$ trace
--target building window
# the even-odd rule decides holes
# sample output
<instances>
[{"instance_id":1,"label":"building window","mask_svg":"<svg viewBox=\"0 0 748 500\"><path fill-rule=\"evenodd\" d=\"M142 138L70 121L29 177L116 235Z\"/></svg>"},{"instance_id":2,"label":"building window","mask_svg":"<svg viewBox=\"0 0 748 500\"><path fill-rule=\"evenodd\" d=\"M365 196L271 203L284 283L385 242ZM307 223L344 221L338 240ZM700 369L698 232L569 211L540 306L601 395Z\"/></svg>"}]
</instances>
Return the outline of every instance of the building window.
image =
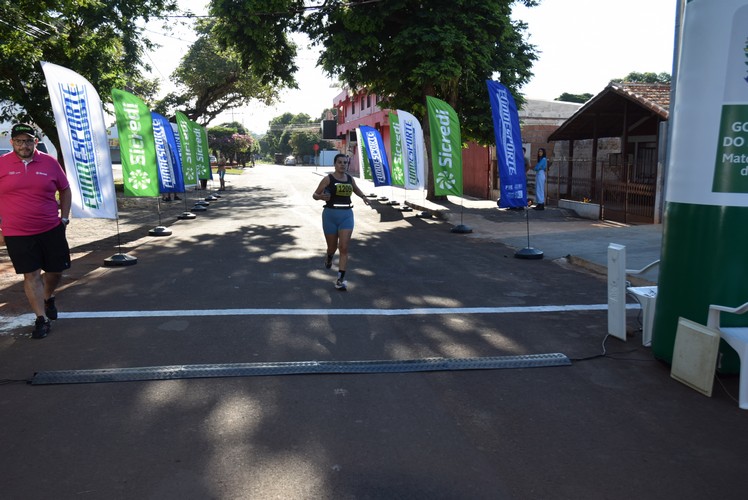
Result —
<instances>
[{"instance_id":1,"label":"building window","mask_svg":"<svg viewBox=\"0 0 748 500\"><path fill-rule=\"evenodd\" d=\"M369 95L367 95L366 98L367 107L371 107L371 96Z\"/></svg>"}]
</instances>

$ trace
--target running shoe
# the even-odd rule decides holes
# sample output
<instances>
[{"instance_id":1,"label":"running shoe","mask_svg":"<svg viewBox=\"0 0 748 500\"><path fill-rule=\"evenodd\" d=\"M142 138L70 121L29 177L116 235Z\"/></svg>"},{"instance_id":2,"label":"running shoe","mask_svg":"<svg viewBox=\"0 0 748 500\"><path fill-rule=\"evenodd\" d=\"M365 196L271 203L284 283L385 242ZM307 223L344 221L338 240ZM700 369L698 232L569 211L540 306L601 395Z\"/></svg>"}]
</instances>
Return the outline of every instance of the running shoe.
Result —
<instances>
[{"instance_id":1,"label":"running shoe","mask_svg":"<svg viewBox=\"0 0 748 500\"><path fill-rule=\"evenodd\" d=\"M36 318L34 329L31 334L31 338L36 339L41 339L45 338L48 334L51 328L51 324L50 320L40 316Z\"/></svg>"},{"instance_id":2,"label":"running shoe","mask_svg":"<svg viewBox=\"0 0 748 500\"><path fill-rule=\"evenodd\" d=\"M44 301L45 309L45 314L48 319L52 320L56 320L58 317L58 313L57 309L55 305L55 297L53 296Z\"/></svg>"},{"instance_id":3,"label":"running shoe","mask_svg":"<svg viewBox=\"0 0 748 500\"><path fill-rule=\"evenodd\" d=\"M326 255L325 258L325 268L330 269L332 266L333 255Z\"/></svg>"},{"instance_id":4,"label":"running shoe","mask_svg":"<svg viewBox=\"0 0 748 500\"><path fill-rule=\"evenodd\" d=\"M336 289L337 289L341 291L346 291L347 289L347 281L338 279L335 284Z\"/></svg>"}]
</instances>

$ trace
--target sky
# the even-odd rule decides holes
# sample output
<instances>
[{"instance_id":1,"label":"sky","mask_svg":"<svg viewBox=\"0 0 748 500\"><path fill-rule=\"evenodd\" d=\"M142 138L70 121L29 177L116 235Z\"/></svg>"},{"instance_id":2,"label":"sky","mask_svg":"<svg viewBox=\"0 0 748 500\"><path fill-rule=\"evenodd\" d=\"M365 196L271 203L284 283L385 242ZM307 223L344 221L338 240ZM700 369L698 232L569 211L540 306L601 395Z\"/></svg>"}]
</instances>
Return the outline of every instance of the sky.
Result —
<instances>
[{"instance_id":1,"label":"sky","mask_svg":"<svg viewBox=\"0 0 748 500\"><path fill-rule=\"evenodd\" d=\"M621 78L632 72L672 72L676 0L542 0L540 6L529 8L514 4L512 17L527 23L528 40L538 50L538 59L533 67L534 78L520 90L527 99L553 100L565 92L576 94L601 92L612 79ZM284 113L306 113L316 120L340 92L335 81L325 77L320 69L315 67L317 52L302 41L299 45L297 81L300 89L282 91L279 103L271 107L255 104L219 115L209 126L213 126L230 121L238 121L252 132L264 134L271 119ZM196 36L188 29L177 26L167 37L157 25L151 23L148 27L147 35L162 47L150 55L147 60L154 68L152 75L161 79L163 94L171 89L168 78ZM190 6L195 13L205 14L206 8L198 9L194 0L180 0L181 4Z\"/></svg>"}]
</instances>

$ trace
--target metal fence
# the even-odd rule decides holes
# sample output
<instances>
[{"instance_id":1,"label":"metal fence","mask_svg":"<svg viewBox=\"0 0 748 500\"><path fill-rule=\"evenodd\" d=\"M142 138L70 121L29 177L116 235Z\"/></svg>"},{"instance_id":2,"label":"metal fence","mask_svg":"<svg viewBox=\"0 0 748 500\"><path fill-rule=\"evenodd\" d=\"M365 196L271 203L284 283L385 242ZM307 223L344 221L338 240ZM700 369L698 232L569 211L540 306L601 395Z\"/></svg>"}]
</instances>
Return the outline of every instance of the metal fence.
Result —
<instances>
[{"instance_id":1,"label":"metal fence","mask_svg":"<svg viewBox=\"0 0 748 500\"><path fill-rule=\"evenodd\" d=\"M547 171L547 203L557 203L561 199L600 204L603 219L627 223L652 223L654 219L656 191L654 176L641 174L651 171L650 165L637 165L630 161L598 161L594 163L588 159L562 159L554 158ZM528 178L528 184L532 185L535 181Z\"/></svg>"}]
</instances>

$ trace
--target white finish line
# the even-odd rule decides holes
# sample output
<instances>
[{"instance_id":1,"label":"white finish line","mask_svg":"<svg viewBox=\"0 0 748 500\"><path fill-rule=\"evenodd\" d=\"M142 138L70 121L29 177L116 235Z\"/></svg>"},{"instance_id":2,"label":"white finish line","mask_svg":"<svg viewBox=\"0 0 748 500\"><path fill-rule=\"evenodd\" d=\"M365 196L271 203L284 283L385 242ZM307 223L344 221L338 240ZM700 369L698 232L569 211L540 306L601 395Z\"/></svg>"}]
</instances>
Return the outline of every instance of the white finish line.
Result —
<instances>
[{"instance_id":1,"label":"white finish line","mask_svg":"<svg viewBox=\"0 0 748 500\"><path fill-rule=\"evenodd\" d=\"M588 311L604 311L608 308L607 304L591 304L587 305L560 305L512 307L421 308L403 309L264 309L256 308L234 309L209 309L117 311L59 312L59 319L96 319L119 318L178 317L241 316L395 316L464 314L513 314ZM0 332L33 324L34 315L28 314L15 317L0 317ZM626 304L626 309L640 309L640 304Z\"/></svg>"}]
</instances>

